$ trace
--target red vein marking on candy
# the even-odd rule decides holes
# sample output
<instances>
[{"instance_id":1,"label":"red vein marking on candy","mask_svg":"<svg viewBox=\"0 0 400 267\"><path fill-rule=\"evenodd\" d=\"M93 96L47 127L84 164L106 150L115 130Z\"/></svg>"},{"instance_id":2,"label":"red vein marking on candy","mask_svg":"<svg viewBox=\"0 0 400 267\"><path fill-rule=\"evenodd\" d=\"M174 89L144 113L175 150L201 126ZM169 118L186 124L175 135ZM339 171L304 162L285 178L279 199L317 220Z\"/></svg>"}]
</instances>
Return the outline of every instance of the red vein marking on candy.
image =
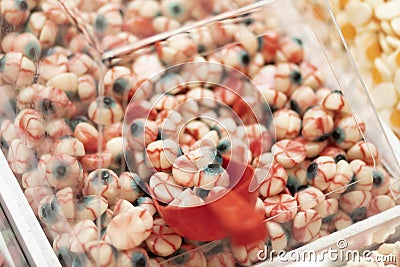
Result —
<instances>
[{"instance_id":1,"label":"red vein marking on candy","mask_svg":"<svg viewBox=\"0 0 400 267\"><path fill-rule=\"evenodd\" d=\"M281 234L275 237L271 237L271 240L274 241L279 239L285 236L285 233L281 233Z\"/></svg>"},{"instance_id":2,"label":"red vein marking on candy","mask_svg":"<svg viewBox=\"0 0 400 267\"><path fill-rule=\"evenodd\" d=\"M89 211L95 219L96 217L97 219L97 215L95 211L95 210L89 207L85 207L85 209Z\"/></svg>"}]
</instances>

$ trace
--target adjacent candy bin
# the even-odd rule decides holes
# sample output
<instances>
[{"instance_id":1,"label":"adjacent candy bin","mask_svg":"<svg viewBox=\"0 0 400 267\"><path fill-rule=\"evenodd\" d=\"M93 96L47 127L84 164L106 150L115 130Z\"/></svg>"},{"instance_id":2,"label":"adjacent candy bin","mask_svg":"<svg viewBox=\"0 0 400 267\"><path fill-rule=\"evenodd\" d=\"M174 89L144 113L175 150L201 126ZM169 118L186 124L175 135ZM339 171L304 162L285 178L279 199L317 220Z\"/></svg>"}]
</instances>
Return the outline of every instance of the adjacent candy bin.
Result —
<instances>
[{"instance_id":1,"label":"adjacent candy bin","mask_svg":"<svg viewBox=\"0 0 400 267\"><path fill-rule=\"evenodd\" d=\"M377 242L384 242L398 223L400 196L400 169L396 158L350 57L345 51L328 5L316 12L289 0L271 1L216 1L212 5L205 1L164 0L160 1L3 1L1 5L1 128L1 199L30 264L36 266L247 266L272 262L273 253L261 258L262 251L320 250L344 238L350 241L368 233L381 233L357 243L362 248Z\"/></svg>"}]
</instances>

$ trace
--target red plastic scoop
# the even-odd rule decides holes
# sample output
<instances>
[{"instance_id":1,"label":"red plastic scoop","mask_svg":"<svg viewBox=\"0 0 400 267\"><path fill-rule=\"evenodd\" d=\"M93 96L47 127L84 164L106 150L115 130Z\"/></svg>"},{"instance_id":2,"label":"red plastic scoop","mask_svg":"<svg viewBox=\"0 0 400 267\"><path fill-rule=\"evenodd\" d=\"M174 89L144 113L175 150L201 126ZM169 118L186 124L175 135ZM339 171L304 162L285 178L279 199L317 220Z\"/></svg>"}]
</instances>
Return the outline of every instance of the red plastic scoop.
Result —
<instances>
[{"instance_id":1,"label":"red plastic scoop","mask_svg":"<svg viewBox=\"0 0 400 267\"><path fill-rule=\"evenodd\" d=\"M258 195L257 190L253 192L249 192L248 188L254 174L254 169L250 166L235 162L224 157L223 160L223 166L229 174L231 184L237 183L230 191L220 198L204 205L192 207L164 206L160 205L154 197L153 199L158 211L167 224L177 233L187 238L202 241L209 241L216 240L227 237L234 243L238 245L245 245L253 242L265 240L267 235L264 219L264 212L261 210L256 210L255 206Z\"/></svg>"}]
</instances>

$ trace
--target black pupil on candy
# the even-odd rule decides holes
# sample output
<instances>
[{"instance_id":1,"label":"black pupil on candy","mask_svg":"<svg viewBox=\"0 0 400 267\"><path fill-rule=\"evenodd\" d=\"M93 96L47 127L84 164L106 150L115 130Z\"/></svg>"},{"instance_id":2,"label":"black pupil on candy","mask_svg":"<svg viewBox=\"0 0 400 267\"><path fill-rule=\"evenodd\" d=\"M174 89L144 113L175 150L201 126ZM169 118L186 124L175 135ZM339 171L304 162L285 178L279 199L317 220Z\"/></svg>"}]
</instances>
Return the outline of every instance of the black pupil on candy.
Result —
<instances>
[{"instance_id":1,"label":"black pupil on candy","mask_svg":"<svg viewBox=\"0 0 400 267\"><path fill-rule=\"evenodd\" d=\"M301 46L303 45L303 42L298 38L294 38L292 39L296 42Z\"/></svg>"},{"instance_id":2,"label":"black pupil on candy","mask_svg":"<svg viewBox=\"0 0 400 267\"><path fill-rule=\"evenodd\" d=\"M8 143L4 140L3 136L0 140L0 144L3 148L8 149L9 148Z\"/></svg>"},{"instance_id":3,"label":"black pupil on candy","mask_svg":"<svg viewBox=\"0 0 400 267\"><path fill-rule=\"evenodd\" d=\"M327 140L329 138L330 134L325 134L320 137L316 139L316 141L321 142Z\"/></svg>"},{"instance_id":4,"label":"black pupil on candy","mask_svg":"<svg viewBox=\"0 0 400 267\"><path fill-rule=\"evenodd\" d=\"M350 216L354 221L358 221L363 218L366 212L366 207L360 207L358 208L357 208L352 212Z\"/></svg>"},{"instance_id":5,"label":"black pupil on candy","mask_svg":"<svg viewBox=\"0 0 400 267\"><path fill-rule=\"evenodd\" d=\"M250 25L255 21L251 18L246 18L243 22L243 24L248 25Z\"/></svg>"},{"instance_id":6,"label":"black pupil on candy","mask_svg":"<svg viewBox=\"0 0 400 267\"><path fill-rule=\"evenodd\" d=\"M57 210L56 209L56 205L53 200L50 204L50 209L53 211Z\"/></svg>"},{"instance_id":7,"label":"black pupil on candy","mask_svg":"<svg viewBox=\"0 0 400 267\"><path fill-rule=\"evenodd\" d=\"M103 103L107 106L111 106L113 102L113 100L112 99L108 97L104 97L103 99Z\"/></svg>"},{"instance_id":8,"label":"black pupil on candy","mask_svg":"<svg viewBox=\"0 0 400 267\"><path fill-rule=\"evenodd\" d=\"M180 5L178 4L174 4L171 8L172 13L175 15L180 15L182 13L182 9Z\"/></svg>"},{"instance_id":9,"label":"black pupil on candy","mask_svg":"<svg viewBox=\"0 0 400 267\"><path fill-rule=\"evenodd\" d=\"M295 100L291 100L290 102L290 106L292 110L297 111L295 112L300 113L300 108L296 101Z\"/></svg>"},{"instance_id":10,"label":"black pupil on candy","mask_svg":"<svg viewBox=\"0 0 400 267\"><path fill-rule=\"evenodd\" d=\"M228 149L229 148L229 144L226 142L222 142L222 143L218 145L217 150L221 152L221 153L225 153Z\"/></svg>"},{"instance_id":11,"label":"black pupil on candy","mask_svg":"<svg viewBox=\"0 0 400 267\"><path fill-rule=\"evenodd\" d=\"M176 265L181 265L187 262L189 258L188 252L187 254L186 251L182 251L180 250L179 249L178 254L183 253L185 253L174 258L173 263Z\"/></svg>"},{"instance_id":12,"label":"black pupil on candy","mask_svg":"<svg viewBox=\"0 0 400 267\"><path fill-rule=\"evenodd\" d=\"M209 190L206 190L199 188L197 192L197 194L200 198L204 198L208 196L209 192Z\"/></svg>"},{"instance_id":13,"label":"black pupil on candy","mask_svg":"<svg viewBox=\"0 0 400 267\"><path fill-rule=\"evenodd\" d=\"M136 136L140 135L140 131L143 131L143 127L142 127L141 123L137 122L131 124L130 131L132 136Z\"/></svg>"},{"instance_id":14,"label":"black pupil on candy","mask_svg":"<svg viewBox=\"0 0 400 267\"><path fill-rule=\"evenodd\" d=\"M157 134L157 139L155 140L162 140L162 132L159 130Z\"/></svg>"},{"instance_id":15,"label":"black pupil on candy","mask_svg":"<svg viewBox=\"0 0 400 267\"><path fill-rule=\"evenodd\" d=\"M96 17L95 24L96 29L100 32L104 31L105 27L106 27L106 25L104 17L100 15L101 16Z\"/></svg>"},{"instance_id":16,"label":"black pupil on candy","mask_svg":"<svg viewBox=\"0 0 400 267\"><path fill-rule=\"evenodd\" d=\"M146 267L147 265L147 260L144 254L143 253L137 252L133 254L131 258L131 266L134 267Z\"/></svg>"},{"instance_id":17,"label":"black pupil on candy","mask_svg":"<svg viewBox=\"0 0 400 267\"><path fill-rule=\"evenodd\" d=\"M220 165L219 167L219 164L213 163L211 164L210 164L207 166L211 169L219 169Z\"/></svg>"},{"instance_id":18,"label":"black pupil on candy","mask_svg":"<svg viewBox=\"0 0 400 267\"><path fill-rule=\"evenodd\" d=\"M307 169L307 177L310 181L312 179L317 175L318 171L318 164L314 162L315 163L311 163Z\"/></svg>"},{"instance_id":19,"label":"black pupil on candy","mask_svg":"<svg viewBox=\"0 0 400 267\"><path fill-rule=\"evenodd\" d=\"M110 173L107 171L102 171L101 176L101 177L103 184L108 184L109 182L110 177Z\"/></svg>"},{"instance_id":20,"label":"black pupil on candy","mask_svg":"<svg viewBox=\"0 0 400 267\"><path fill-rule=\"evenodd\" d=\"M334 90L333 93L337 93L341 95L343 95L343 92L339 90Z\"/></svg>"},{"instance_id":21,"label":"black pupil on candy","mask_svg":"<svg viewBox=\"0 0 400 267\"><path fill-rule=\"evenodd\" d=\"M327 223L332 221L334 217L334 215L330 215L322 219L322 223Z\"/></svg>"},{"instance_id":22,"label":"black pupil on candy","mask_svg":"<svg viewBox=\"0 0 400 267\"><path fill-rule=\"evenodd\" d=\"M61 263L65 263L63 257L61 253L59 253L58 258Z\"/></svg>"},{"instance_id":23,"label":"black pupil on candy","mask_svg":"<svg viewBox=\"0 0 400 267\"><path fill-rule=\"evenodd\" d=\"M78 117L76 117L69 122L69 125L73 131L75 130L76 126L80 123L84 122L88 122L88 119L84 118L86 117L80 116Z\"/></svg>"},{"instance_id":24,"label":"black pupil on candy","mask_svg":"<svg viewBox=\"0 0 400 267\"><path fill-rule=\"evenodd\" d=\"M113 91L118 94L123 94L125 91L127 86L126 86L127 84L125 79L121 78L119 79L117 79L114 83L113 87Z\"/></svg>"},{"instance_id":25,"label":"black pupil on candy","mask_svg":"<svg viewBox=\"0 0 400 267\"><path fill-rule=\"evenodd\" d=\"M115 156L114 161L114 162L118 164L119 163L121 163L122 157L122 156L123 155L119 154Z\"/></svg>"},{"instance_id":26,"label":"black pupil on candy","mask_svg":"<svg viewBox=\"0 0 400 267\"><path fill-rule=\"evenodd\" d=\"M201 53L199 54L206 52L206 47L205 46L200 44L199 46L198 44L198 53Z\"/></svg>"},{"instance_id":27,"label":"black pupil on candy","mask_svg":"<svg viewBox=\"0 0 400 267\"><path fill-rule=\"evenodd\" d=\"M335 128L332 133L332 137L335 141L335 142L339 143L343 142L344 136L344 135L343 131L339 128Z\"/></svg>"},{"instance_id":28,"label":"black pupil on candy","mask_svg":"<svg viewBox=\"0 0 400 267\"><path fill-rule=\"evenodd\" d=\"M64 163L61 163L56 167L55 172L55 176L58 178L62 178L66 175L67 171L67 168L65 164Z\"/></svg>"},{"instance_id":29,"label":"black pupil on candy","mask_svg":"<svg viewBox=\"0 0 400 267\"><path fill-rule=\"evenodd\" d=\"M335 159L335 163L337 163L342 160L346 160L346 157L342 154L337 154L339 155L335 156L334 161Z\"/></svg>"},{"instance_id":30,"label":"black pupil on candy","mask_svg":"<svg viewBox=\"0 0 400 267\"><path fill-rule=\"evenodd\" d=\"M262 49L264 42L263 38L260 36L258 38L257 36L258 50L259 51Z\"/></svg>"},{"instance_id":31,"label":"black pupil on candy","mask_svg":"<svg viewBox=\"0 0 400 267\"><path fill-rule=\"evenodd\" d=\"M378 186L381 185L384 179L383 176L380 172L375 172L374 170L373 175L373 181L374 185Z\"/></svg>"},{"instance_id":32,"label":"black pupil on candy","mask_svg":"<svg viewBox=\"0 0 400 267\"><path fill-rule=\"evenodd\" d=\"M21 1L19 4L19 9L23 11L27 10L28 9L28 5L25 1Z\"/></svg>"},{"instance_id":33,"label":"black pupil on candy","mask_svg":"<svg viewBox=\"0 0 400 267\"><path fill-rule=\"evenodd\" d=\"M41 209L41 213L43 218L46 218L48 216L47 211L45 206L44 205Z\"/></svg>"},{"instance_id":34,"label":"black pupil on candy","mask_svg":"<svg viewBox=\"0 0 400 267\"><path fill-rule=\"evenodd\" d=\"M297 193L299 186L297 181L295 177L289 176L288 179L286 187L287 187L291 194L291 195L295 195L293 194Z\"/></svg>"},{"instance_id":35,"label":"black pupil on candy","mask_svg":"<svg viewBox=\"0 0 400 267\"><path fill-rule=\"evenodd\" d=\"M50 99L46 98L42 100L40 106L41 109L44 114L44 115L48 115L54 113L55 111L53 104L53 103Z\"/></svg>"},{"instance_id":36,"label":"black pupil on candy","mask_svg":"<svg viewBox=\"0 0 400 267\"><path fill-rule=\"evenodd\" d=\"M308 188L310 186L306 185L300 185L302 186L298 187L298 191L301 191Z\"/></svg>"},{"instance_id":37,"label":"black pupil on candy","mask_svg":"<svg viewBox=\"0 0 400 267\"><path fill-rule=\"evenodd\" d=\"M240 56L240 60L243 65L246 66L250 63L250 57L247 52L243 51Z\"/></svg>"},{"instance_id":38,"label":"black pupil on candy","mask_svg":"<svg viewBox=\"0 0 400 267\"><path fill-rule=\"evenodd\" d=\"M223 245L219 244L218 244L214 246L211 250L207 252L207 255L214 255L220 253L224 251L224 249Z\"/></svg>"},{"instance_id":39,"label":"black pupil on candy","mask_svg":"<svg viewBox=\"0 0 400 267\"><path fill-rule=\"evenodd\" d=\"M37 55L36 49L33 47L29 49L28 53L30 58L36 59Z\"/></svg>"},{"instance_id":40,"label":"black pupil on candy","mask_svg":"<svg viewBox=\"0 0 400 267\"><path fill-rule=\"evenodd\" d=\"M300 84L302 81L302 74L298 71L292 71L292 73L290 75L291 82L294 84Z\"/></svg>"}]
</instances>

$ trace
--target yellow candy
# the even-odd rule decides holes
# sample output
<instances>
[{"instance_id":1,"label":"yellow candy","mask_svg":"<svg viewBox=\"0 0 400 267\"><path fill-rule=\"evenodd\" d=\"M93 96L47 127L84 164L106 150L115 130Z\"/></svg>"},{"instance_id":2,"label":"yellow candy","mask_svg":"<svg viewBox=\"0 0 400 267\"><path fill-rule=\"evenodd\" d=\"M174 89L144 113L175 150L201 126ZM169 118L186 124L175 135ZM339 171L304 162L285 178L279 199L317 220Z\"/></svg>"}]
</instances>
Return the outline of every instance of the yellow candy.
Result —
<instances>
[{"instance_id":1,"label":"yellow candy","mask_svg":"<svg viewBox=\"0 0 400 267\"><path fill-rule=\"evenodd\" d=\"M381 83L383 80L381 75L377 68L374 66L372 70L372 75L374 83L377 84Z\"/></svg>"},{"instance_id":2,"label":"yellow candy","mask_svg":"<svg viewBox=\"0 0 400 267\"><path fill-rule=\"evenodd\" d=\"M353 41L355 37L356 33L356 29L349 23L347 23L341 26L341 30L345 39L348 41Z\"/></svg>"},{"instance_id":3,"label":"yellow candy","mask_svg":"<svg viewBox=\"0 0 400 267\"><path fill-rule=\"evenodd\" d=\"M393 111L390 117L390 122L392 127L395 128L400 128L400 111L398 110L393 110Z\"/></svg>"},{"instance_id":4,"label":"yellow candy","mask_svg":"<svg viewBox=\"0 0 400 267\"><path fill-rule=\"evenodd\" d=\"M367 48L366 53L367 57L371 60L373 60L378 57L381 53L382 51L380 47L378 42L374 42Z\"/></svg>"}]
</instances>

